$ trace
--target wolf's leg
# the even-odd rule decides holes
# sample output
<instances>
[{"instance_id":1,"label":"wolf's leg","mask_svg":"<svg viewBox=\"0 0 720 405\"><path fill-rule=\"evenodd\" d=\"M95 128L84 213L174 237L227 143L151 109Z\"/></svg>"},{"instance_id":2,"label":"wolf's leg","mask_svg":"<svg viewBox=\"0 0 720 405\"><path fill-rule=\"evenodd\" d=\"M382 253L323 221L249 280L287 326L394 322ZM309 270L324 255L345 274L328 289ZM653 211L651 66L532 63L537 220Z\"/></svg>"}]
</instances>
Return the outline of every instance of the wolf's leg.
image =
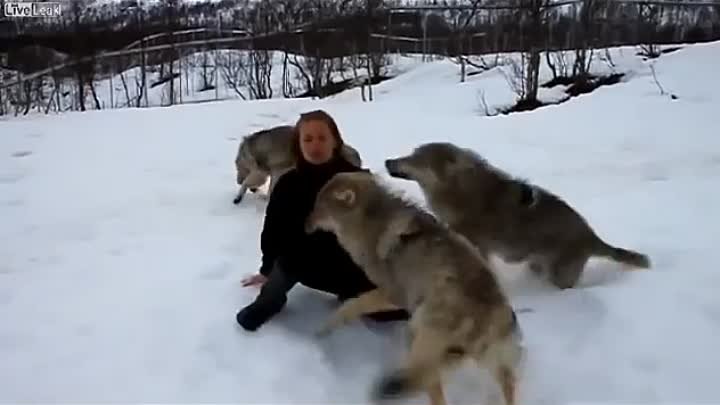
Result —
<instances>
[{"instance_id":1,"label":"wolf's leg","mask_svg":"<svg viewBox=\"0 0 720 405\"><path fill-rule=\"evenodd\" d=\"M234 204L239 204L242 200L247 191L251 189L255 191L254 189L264 184L267 179L267 174L261 171L255 171L252 172L245 178L240 186L239 192L233 201Z\"/></svg>"},{"instance_id":2,"label":"wolf's leg","mask_svg":"<svg viewBox=\"0 0 720 405\"><path fill-rule=\"evenodd\" d=\"M357 297L348 299L339 307L322 328L318 331L318 335L323 335L327 334L334 329L351 321L358 318L366 313L401 309L392 304L378 288L372 290L362 294Z\"/></svg>"},{"instance_id":3,"label":"wolf's leg","mask_svg":"<svg viewBox=\"0 0 720 405\"><path fill-rule=\"evenodd\" d=\"M429 396L431 405L445 405L446 403L441 377L440 371L437 371L434 377L429 377L430 383L427 385L426 392ZM408 328L408 334L407 336L409 347L413 348L414 346L416 351L418 350L417 345L413 343L415 336L412 328ZM411 348L408 361L413 356L413 352ZM414 357L418 357L416 353Z\"/></svg>"},{"instance_id":4,"label":"wolf's leg","mask_svg":"<svg viewBox=\"0 0 720 405\"><path fill-rule=\"evenodd\" d=\"M238 192L233 200L233 204L237 205L241 202L248 189L246 185L245 184L241 184Z\"/></svg>"},{"instance_id":5,"label":"wolf's leg","mask_svg":"<svg viewBox=\"0 0 720 405\"><path fill-rule=\"evenodd\" d=\"M567 255L555 261L550 268L550 282L560 289L565 289L574 287L580 279L588 258L587 256L579 254L575 254L573 255Z\"/></svg>"},{"instance_id":6,"label":"wolf's leg","mask_svg":"<svg viewBox=\"0 0 720 405\"><path fill-rule=\"evenodd\" d=\"M448 343L443 334L421 327L410 334L411 344L404 367L383 376L375 387L373 397L378 400L407 396L418 391L425 391L430 399L431 405L445 405L446 401L442 385L441 376L442 369L458 362L463 356L447 356L446 350Z\"/></svg>"},{"instance_id":7,"label":"wolf's leg","mask_svg":"<svg viewBox=\"0 0 720 405\"><path fill-rule=\"evenodd\" d=\"M516 376L514 370L510 367L506 365L502 365L495 369L493 373L495 377L501 385L506 405L515 405L516 397Z\"/></svg>"},{"instance_id":8,"label":"wolf's leg","mask_svg":"<svg viewBox=\"0 0 720 405\"><path fill-rule=\"evenodd\" d=\"M247 188L254 192L258 188L265 184L266 181L269 174L263 171L259 170L255 170L248 175L244 182Z\"/></svg>"},{"instance_id":9,"label":"wolf's leg","mask_svg":"<svg viewBox=\"0 0 720 405\"><path fill-rule=\"evenodd\" d=\"M441 379L440 373L439 371L434 374L437 376L429 378L433 381L429 383L426 389L426 391L430 399L431 405L446 405L446 401Z\"/></svg>"},{"instance_id":10,"label":"wolf's leg","mask_svg":"<svg viewBox=\"0 0 720 405\"><path fill-rule=\"evenodd\" d=\"M500 341L496 342L489 347L485 352L474 356L477 362L482 366L486 366L489 370L501 388L506 405L515 405L516 399L516 386L517 378L516 371L520 363L522 355L522 348L517 340L517 336L509 336Z\"/></svg>"}]
</instances>

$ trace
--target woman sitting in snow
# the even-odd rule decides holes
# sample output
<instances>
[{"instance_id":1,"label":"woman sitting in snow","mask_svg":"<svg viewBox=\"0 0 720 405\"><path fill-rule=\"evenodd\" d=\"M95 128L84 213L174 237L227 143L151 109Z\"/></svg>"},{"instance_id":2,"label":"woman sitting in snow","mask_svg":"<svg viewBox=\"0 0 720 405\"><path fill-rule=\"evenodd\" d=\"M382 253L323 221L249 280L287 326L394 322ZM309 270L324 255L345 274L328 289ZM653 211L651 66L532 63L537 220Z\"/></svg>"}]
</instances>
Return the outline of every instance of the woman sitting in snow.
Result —
<instances>
[{"instance_id":1,"label":"woman sitting in snow","mask_svg":"<svg viewBox=\"0 0 720 405\"><path fill-rule=\"evenodd\" d=\"M287 301L287 294L297 283L335 295L342 301L376 288L340 245L333 233L321 231L306 235L304 228L305 219L312 210L316 195L325 183L336 173L362 170L343 159L340 153L343 141L334 119L324 111L317 110L302 114L296 125L294 149L298 162L295 168L280 177L268 202L261 237L262 265L258 273L243 280L243 286L262 286L259 294L254 301L239 312L236 317L238 323L246 330L254 331L283 309ZM367 315L376 321L409 319L405 310L395 310Z\"/></svg>"}]
</instances>

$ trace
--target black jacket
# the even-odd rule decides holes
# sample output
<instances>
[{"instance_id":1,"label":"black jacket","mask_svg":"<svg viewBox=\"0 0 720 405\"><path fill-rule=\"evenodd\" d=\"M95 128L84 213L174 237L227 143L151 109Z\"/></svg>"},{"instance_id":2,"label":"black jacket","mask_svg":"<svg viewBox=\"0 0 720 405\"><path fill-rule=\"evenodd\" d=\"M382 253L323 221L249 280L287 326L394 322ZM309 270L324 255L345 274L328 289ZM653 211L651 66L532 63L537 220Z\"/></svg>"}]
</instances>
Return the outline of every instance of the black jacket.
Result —
<instances>
[{"instance_id":1,"label":"black jacket","mask_svg":"<svg viewBox=\"0 0 720 405\"><path fill-rule=\"evenodd\" d=\"M314 165L301 161L296 168L282 175L276 184L267 206L261 238L262 264L259 272L267 276L277 261L280 259L282 268L301 283L311 287L338 293L367 290L374 288L362 271L352 260L349 255L339 244L334 234L324 231L319 231L306 235L304 228L306 218L313 208L316 196L319 191L334 174L341 172L366 171L353 165L342 158L338 157L322 165Z\"/></svg>"}]
</instances>

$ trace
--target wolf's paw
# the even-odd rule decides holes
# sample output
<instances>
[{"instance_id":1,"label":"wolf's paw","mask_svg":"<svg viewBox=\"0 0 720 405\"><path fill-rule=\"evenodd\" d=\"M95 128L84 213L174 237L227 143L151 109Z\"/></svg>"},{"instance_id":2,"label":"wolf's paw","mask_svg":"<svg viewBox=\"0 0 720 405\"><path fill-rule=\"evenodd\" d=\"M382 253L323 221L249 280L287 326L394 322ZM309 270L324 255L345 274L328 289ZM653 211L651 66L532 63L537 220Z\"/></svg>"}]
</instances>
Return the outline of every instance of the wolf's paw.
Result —
<instances>
[{"instance_id":1,"label":"wolf's paw","mask_svg":"<svg viewBox=\"0 0 720 405\"><path fill-rule=\"evenodd\" d=\"M371 395L373 401L379 402L384 400L395 399L404 395L408 392L410 386L410 382L407 376L399 372L395 372L382 376L375 385Z\"/></svg>"}]
</instances>

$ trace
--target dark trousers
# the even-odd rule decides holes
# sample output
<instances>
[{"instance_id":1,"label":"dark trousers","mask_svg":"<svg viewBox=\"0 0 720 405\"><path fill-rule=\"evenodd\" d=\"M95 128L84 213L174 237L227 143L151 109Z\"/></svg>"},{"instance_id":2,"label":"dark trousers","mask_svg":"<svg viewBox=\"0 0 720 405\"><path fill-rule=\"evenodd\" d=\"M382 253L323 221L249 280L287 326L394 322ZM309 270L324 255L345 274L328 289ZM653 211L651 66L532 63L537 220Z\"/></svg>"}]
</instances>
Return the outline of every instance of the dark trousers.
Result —
<instances>
[{"instance_id":1,"label":"dark trousers","mask_svg":"<svg viewBox=\"0 0 720 405\"><path fill-rule=\"evenodd\" d=\"M283 309L287 302L287 293L300 281L277 262L267 278L254 302L242 309L237 315L237 322L247 330L254 331ZM353 291L346 288L342 289L329 285L324 285L320 283L301 283L308 287L335 295L342 301L359 295L374 288L371 284L361 286ZM409 318L409 314L403 310L391 310L371 314L367 316L377 321L384 321L405 320Z\"/></svg>"}]
</instances>

